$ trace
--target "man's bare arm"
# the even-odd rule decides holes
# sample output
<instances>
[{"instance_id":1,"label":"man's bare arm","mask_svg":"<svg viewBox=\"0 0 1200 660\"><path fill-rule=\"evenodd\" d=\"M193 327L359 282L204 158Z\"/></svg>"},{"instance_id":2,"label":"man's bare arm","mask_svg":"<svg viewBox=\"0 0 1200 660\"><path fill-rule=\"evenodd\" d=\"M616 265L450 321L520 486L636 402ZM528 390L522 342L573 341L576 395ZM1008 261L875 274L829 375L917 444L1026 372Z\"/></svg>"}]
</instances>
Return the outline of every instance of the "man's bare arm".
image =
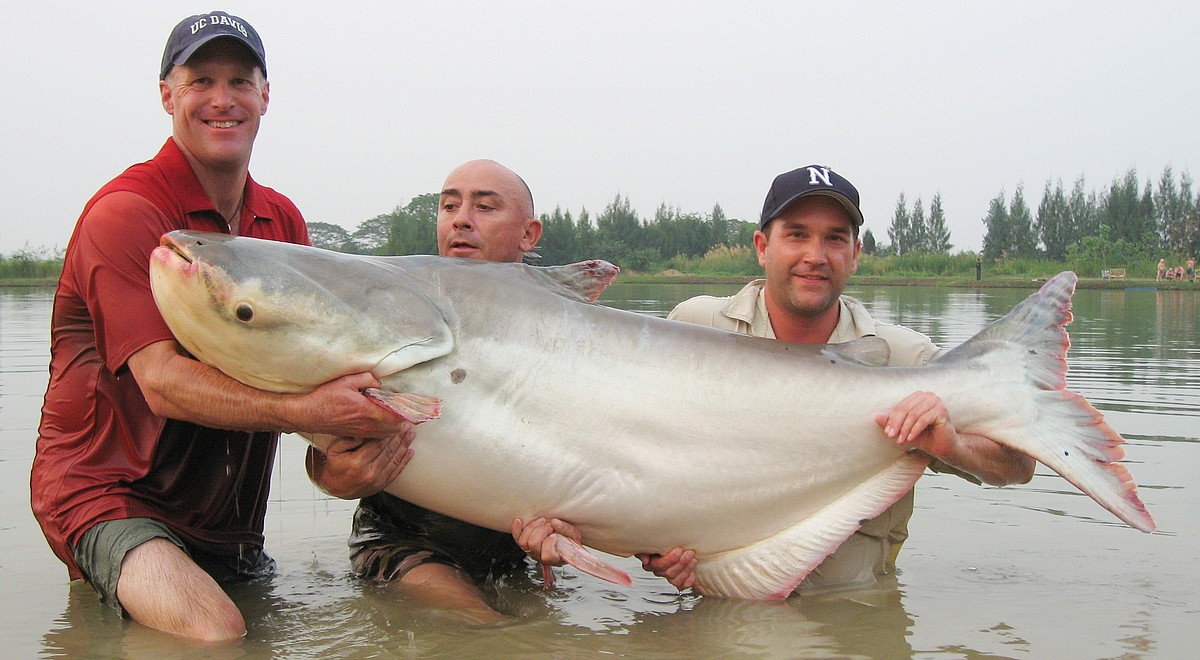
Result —
<instances>
[{"instance_id":1,"label":"man's bare arm","mask_svg":"<svg viewBox=\"0 0 1200 660\"><path fill-rule=\"evenodd\" d=\"M187 356L177 342L170 340L149 345L130 357L128 365L151 409L157 415L217 428L244 430L302 431L352 437L386 437L401 433L407 424L400 416L380 406L361 394L362 389L379 386L379 382L370 374L353 374L331 381L306 394L283 394L268 392L247 386L206 365Z\"/></svg>"},{"instance_id":2,"label":"man's bare arm","mask_svg":"<svg viewBox=\"0 0 1200 660\"><path fill-rule=\"evenodd\" d=\"M876 422L888 436L907 448L923 451L954 467L974 475L987 484L998 486L1029 482L1032 478L1036 462L1031 457L982 436L958 433L951 420L948 410L939 396L929 392L915 392L896 405L890 413L877 415Z\"/></svg>"}]
</instances>

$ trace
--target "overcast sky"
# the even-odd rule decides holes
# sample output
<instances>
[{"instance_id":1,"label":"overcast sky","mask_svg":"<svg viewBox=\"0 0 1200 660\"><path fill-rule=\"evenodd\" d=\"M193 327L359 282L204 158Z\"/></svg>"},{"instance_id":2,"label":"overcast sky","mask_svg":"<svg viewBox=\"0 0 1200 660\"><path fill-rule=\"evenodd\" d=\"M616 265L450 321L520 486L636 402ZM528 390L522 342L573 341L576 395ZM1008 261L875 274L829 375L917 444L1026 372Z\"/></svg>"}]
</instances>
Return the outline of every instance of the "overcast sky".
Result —
<instances>
[{"instance_id":1,"label":"overcast sky","mask_svg":"<svg viewBox=\"0 0 1200 660\"><path fill-rule=\"evenodd\" d=\"M10 5L0 46L0 254L28 247L65 247L82 205L98 188L130 164L151 158L171 131L157 94L157 71L168 32L183 17L219 8L249 20L265 41L272 96L250 167L255 179L292 197L309 221L332 222L349 228L439 187L447 172L462 161L487 156L510 166L530 183L539 212L587 208L594 216L620 192L646 218L662 203L705 214L718 202L729 216L754 221L774 175L810 163L825 163L858 185L867 227L883 242L899 193L926 203L940 190L956 249L980 249L988 200L1021 184L1034 210L1047 178L1061 178L1068 189L1083 174L1089 189L1101 189L1133 166L1142 180L1157 179L1166 164L1200 179L1200 2L750 2L369 2L249 1L222 4L168 1L45 2Z\"/></svg>"}]
</instances>

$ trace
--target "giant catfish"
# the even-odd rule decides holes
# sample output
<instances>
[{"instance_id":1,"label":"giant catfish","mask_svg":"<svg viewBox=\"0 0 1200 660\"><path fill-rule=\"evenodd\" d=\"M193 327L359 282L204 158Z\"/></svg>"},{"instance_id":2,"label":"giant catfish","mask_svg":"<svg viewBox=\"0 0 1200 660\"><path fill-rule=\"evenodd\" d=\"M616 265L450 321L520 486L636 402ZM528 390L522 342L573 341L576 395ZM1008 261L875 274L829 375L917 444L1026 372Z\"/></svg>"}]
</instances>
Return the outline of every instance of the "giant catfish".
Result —
<instances>
[{"instance_id":1,"label":"giant catfish","mask_svg":"<svg viewBox=\"0 0 1200 660\"><path fill-rule=\"evenodd\" d=\"M618 555L664 551L676 545L697 550L696 583L707 594L758 599L783 597L860 526L910 490L927 465L927 457L898 448L873 421L915 390L933 391L943 399L959 431L981 435L1028 454L1057 472L1123 521L1145 532L1155 527L1122 460L1122 438L1082 396L1065 389L1068 311L1076 277L1064 272L973 338L923 368L882 368L873 357L883 340L866 339L841 345L809 346L749 337L590 304L616 272L605 261L546 268L427 256L370 257L242 237L179 231L164 236L150 263L153 292L164 318L182 345L198 359L249 385L278 392L302 392L347 373L370 371L383 382L381 400L398 403L419 425L413 460L387 491L419 505L492 529L507 530L513 517L555 516L579 527L588 546Z\"/></svg>"}]
</instances>

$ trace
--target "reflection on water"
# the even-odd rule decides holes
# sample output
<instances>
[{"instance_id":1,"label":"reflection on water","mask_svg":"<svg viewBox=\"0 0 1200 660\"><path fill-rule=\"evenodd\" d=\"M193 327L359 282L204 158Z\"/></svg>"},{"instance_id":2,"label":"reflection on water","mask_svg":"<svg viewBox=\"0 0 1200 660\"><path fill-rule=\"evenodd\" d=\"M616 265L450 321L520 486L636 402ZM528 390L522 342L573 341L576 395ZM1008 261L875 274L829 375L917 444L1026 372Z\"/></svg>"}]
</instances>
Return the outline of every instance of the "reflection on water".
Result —
<instances>
[{"instance_id":1,"label":"reflection on water","mask_svg":"<svg viewBox=\"0 0 1200 660\"><path fill-rule=\"evenodd\" d=\"M349 578L345 544L353 504L324 497L304 478L302 442L287 437L281 448L267 521L268 550L280 561L278 576L231 590L247 619L249 634L240 645L221 648L194 647L129 622L99 604L90 586L67 583L65 569L53 558L28 509L28 472L46 375L50 291L0 290L0 502L0 583L10 604L0 622L9 657L59 656L132 657L199 655L206 657L477 657L507 655L546 657L606 654L656 658L695 657L1189 657L1194 651L1194 623L1200 615L1200 580L1194 563L1200 511L1195 468L1200 447L1200 360L1195 345L1199 291L1079 291L1073 304L1070 386L1088 397L1129 441L1129 466L1161 530L1151 536L1132 531L1044 467L1026 487L977 488L956 478L929 474L918 485L917 510L895 583L879 590L790 599L782 603L735 602L679 594L626 557L613 560L636 578L631 588L617 588L571 570L562 571L555 591L543 591L534 569L496 584L492 596L514 622L494 627L466 626L450 614L409 602L402 595ZM1011 308L1031 291L855 287L851 289L881 320L903 323L947 346L956 345ZM702 293L729 295L740 286L680 285L617 285L607 290L601 303L663 317L679 299Z\"/></svg>"}]
</instances>

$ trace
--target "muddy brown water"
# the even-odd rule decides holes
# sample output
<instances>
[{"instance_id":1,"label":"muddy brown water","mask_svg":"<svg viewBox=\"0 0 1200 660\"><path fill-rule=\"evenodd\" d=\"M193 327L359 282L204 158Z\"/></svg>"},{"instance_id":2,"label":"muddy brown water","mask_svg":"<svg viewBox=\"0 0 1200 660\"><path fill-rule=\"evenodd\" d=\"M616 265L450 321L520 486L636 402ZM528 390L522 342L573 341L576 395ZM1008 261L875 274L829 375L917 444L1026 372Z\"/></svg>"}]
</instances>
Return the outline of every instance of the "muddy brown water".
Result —
<instances>
[{"instance_id":1,"label":"muddy brown water","mask_svg":"<svg viewBox=\"0 0 1200 660\"><path fill-rule=\"evenodd\" d=\"M0 635L4 657L563 657L608 655L644 657L1193 658L1200 633L1200 354L1196 346L1200 291L1083 290L1076 294L1069 385L1086 396L1128 440L1127 462L1160 529L1150 536L1128 528L1043 466L1027 486L979 488L953 477L928 474L918 483L917 508L895 580L875 591L789 599L781 603L737 602L679 594L626 558L613 559L636 577L632 588L615 587L566 568L555 591L542 591L534 568L494 586L494 597L513 622L484 628L349 578L345 544L353 504L323 496L304 477L302 440L285 436L276 470L266 528L269 550L279 562L279 574L265 582L237 587L231 593L246 616L249 633L239 644L220 647L197 646L120 619L99 604L88 585L68 582L65 569L50 552L29 510L28 479L48 361L48 325L51 290L0 289ZM880 319L904 323L953 346L1019 302L1029 291L1003 289L974 291L908 287L851 287ZM601 302L642 313L663 314L677 301L700 292L730 293L738 287L613 284Z\"/></svg>"}]
</instances>

